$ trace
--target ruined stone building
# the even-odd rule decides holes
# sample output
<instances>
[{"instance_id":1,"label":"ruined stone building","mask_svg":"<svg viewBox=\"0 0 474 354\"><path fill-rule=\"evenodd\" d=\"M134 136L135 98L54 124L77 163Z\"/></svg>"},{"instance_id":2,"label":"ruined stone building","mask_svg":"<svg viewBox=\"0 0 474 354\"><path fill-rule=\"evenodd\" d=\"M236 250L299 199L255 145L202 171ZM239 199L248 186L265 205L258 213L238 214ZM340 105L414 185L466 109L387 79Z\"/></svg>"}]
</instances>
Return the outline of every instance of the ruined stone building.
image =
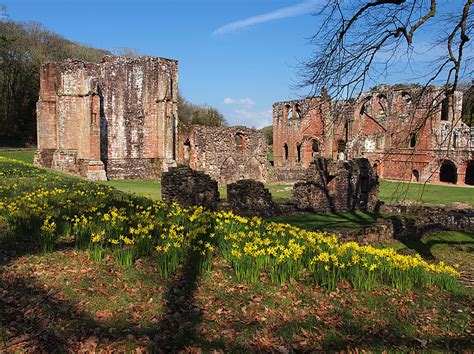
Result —
<instances>
[{"instance_id":1,"label":"ruined stone building","mask_svg":"<svg viewBox=\"0 0 474 354\"><path fill-rule=\"evenodd\" d=\"M56 63L49 63L42 66L40 74L40 93L37 105L37 121L38 149L35 155L35 164L42 166L76 174L95 180L122 178L157 178L171 166L176 166L176 142L178 82L178 61L156 57L125 58L121 57L104 57L101 63L97 64L73 60Z\"/></svg>"},{"instance_id":2,"label":"ruined stone building","mask_svg":"<svg viewBox=\"0 0 474 354\"><path fill-rule=\"evenodd\" d=\"M179 135L178 162L189 166L194 170L205 172L222 185L244 179L251 179L263 182L267 182L269 169L268 152L268 146L264 135L259 131L242 126L234 126L210 127L198 125L181 129Z\"/></svg>"},{"instance_id":3,"label":"ruined stone building","mask_svg":"<svg viewBox=\"0 0 474 354\"><path fill-rule=\"evenodd\" d=\"M319 156L341 160L360 157L367 157L380 176L387 179L453 183L474 185L474 143L470 128L461 121L462 105L462 93L456 91L453 99L447 100L441 89L432 88L425 91L415 86L401 86L397 88L382 86L379 90L366 93L356 100L344 101L332 101L329 97L325 96L293 101L281 102L273 104L273 129L275 177L280 180L301 180L307 167Z\"/></svg>"},{"instance_id":4,"label":"ruined stone building","mask_svg":"<svg viewBox=\"0 0 474 354\"><path fill-rule=\"evenodd\" d=\"M210 127L198 126L184 127L178 123L177 101L178 97L178 61L156 57L125 58L121 57L104 57L101 63L97 64L73 60L46 64L41 68L40 81L40 93L37 109L38 150L35 155L35 164L79 175L94 180L133 178L152 179L161 177L162 172L179 163L207 173L221 184L234 182L239 179L249 178L265 182L268 176L267 145L264 136L256 130L243 127Z\"/></svg>"}]
</instances>

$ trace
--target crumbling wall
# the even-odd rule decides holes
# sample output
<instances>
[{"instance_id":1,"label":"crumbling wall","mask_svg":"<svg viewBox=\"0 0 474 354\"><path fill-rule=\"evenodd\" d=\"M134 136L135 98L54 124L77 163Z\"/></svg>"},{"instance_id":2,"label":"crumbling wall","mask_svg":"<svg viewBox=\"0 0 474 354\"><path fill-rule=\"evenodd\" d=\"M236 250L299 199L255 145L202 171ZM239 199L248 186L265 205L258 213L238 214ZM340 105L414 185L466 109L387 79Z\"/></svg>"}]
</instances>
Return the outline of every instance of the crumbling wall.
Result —
<instances>
[{"instance_id":1,"label":"crumbling wall","mask_svg":"<svg viewBox=\"0 0 474 354\"><path fill-rule=\"evenodd\" d=\"M106 172L108 178L158 178L163 170L175 165L175 149L177 117L177 61L155 57L124 58L120 57L104 57L101 63L97 64L73 60L68 60L58 63L48 63L42 66L40 77L40 93L37 109L38 150L35 157L35 164L81 175L90 179L106 179Z\"/></svg>"},{"instance_id":2,"label":"crumbling wall","mask_svg":"<svg viewBox=\"0 0 474 354\"><path fill-rule=\"evenodd\" d=\"M268 147L264 135L259 131L241 126L225 127L211 127L196 125L188 128L186 137L180 137L180 162L187 164L194 170L202 171L208 174L222 185L234 182L241 179L252 179L263 182L267 182L269 166L268 157Z\"/></svg>"},{"instance_id":3,"label":"crumbling wall","mask_svg":"<svg viewBox=\"0 0 474 354\"><path fill-rule=\"evenodd\" d=\"M177 120L177 94L178 90L177 61L155 57L124 58L120 57L106 57L100 64L100 84L102 103L102 139L108 143L102 157L106 163L108 177L112 179L123 178L158 178L162 170L166 171L170 167L175 165L175 140Z\"/></svg>"},{"instance_id":4,"label":"crumbling wall","mask_svg":"<svg viewBox=\"0 0 474 354\"><path fill-rule=\"evenodd\" d=\"M326 212L360 210L371 210L375 208L377 202L378 184L378 178L368 160L364 158L360 158L349 161L334 161L330 159L318 158L310 166L307 170L305 181L296 183L293 189L289 204L293 205L299 210L305 210L315 212Z\"/></svg>"},{"instance_id":5,"label":"crumbling wall","mask_svg":"<svg viewBox=\"0 0 474 354\"><path fill-rule=\"evenodd\" d=\"M393 87L382 85L375 90L364 93L356 100L332 101L327 97L322 97L275 103L273 107L273 125L275 164L275 180L298 179L297 169L305 170L315 156L326 157L341 160L362 157L367 157L380 177L388 179L409 180L416 182L439 182L441 178L441 166L445 160L454 166L458 184L469 184L472 179L469 169L474 162L474 149L470 129L461 121L462 107L462 92L455 92L453 98L446 98L442 88L429 88L425 90L415 85L397 85ZM304 146L310 141L316 141L320 143L319 151L308 154L309 146ZM300 115L294 112L300 107L310 107L302 110Z\"/></svg>"},{"instance_id":6,"label":"crumbling wall","mask_svg":"<svg viewBox=\"0 0 474 354\"><path fill-rule=\"evenodd\" d=\"M256 181L246 179L248 180L240 180L234 183L227 185L227 202L231 210L235 213L248 216L252 216L256 215L261 216L274 216L280 213L278 206L272 201L272 196L268 189L265 188L263 183Z\"/></svg>"},{"instance_id":7,"label":"crumbling wall","mask_svg":"<svg viewBox=\"0 0 474 354\"><path fill-rule=\"evenodd\" d=\"M162 196L164 201L177 203L184 207L188 207L196 205L205 207L212 210L216 210L220 199L219 195L217 182L203 172L193 170L186 166L180 166L169 169L169 171L163 173L161 178Z\"/></svg>"},{"instance_id":8,"label":"crumbling wall","mask_svg":"<svg viewBox=\"0 0 474 354\"><path fill-rule=\"evenodd\" d=\"M48 63L41 68L40 91L39 100L37 104L37 120L38 150L35 156L35 164L71 173L79 174L93 180L100 180L105 179L104 165L100 159L100 124L99 120L100 104L98 81L98 68L96 64L86 63L75 60L69 60L59 63Z\"/></svg>"}]
</instances>

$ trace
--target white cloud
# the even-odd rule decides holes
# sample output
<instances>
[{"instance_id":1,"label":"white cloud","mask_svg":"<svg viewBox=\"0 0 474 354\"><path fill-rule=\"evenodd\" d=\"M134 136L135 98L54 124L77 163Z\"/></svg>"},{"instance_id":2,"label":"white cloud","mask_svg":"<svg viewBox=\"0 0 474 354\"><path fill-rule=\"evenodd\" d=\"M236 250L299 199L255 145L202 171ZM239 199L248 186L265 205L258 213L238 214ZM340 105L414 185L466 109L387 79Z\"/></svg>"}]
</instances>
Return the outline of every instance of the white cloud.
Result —
<instances>
[{"instance_id":1,"label":"white cloud","mask_svg":"<svg viewBox=\"0 0 474 354\"><path fill-rule=\"evenodd\" d=\"M244 107L244 108L236 110L230 113L228 120L230 124L235 125L243 125L251 127L261 128L272 124L272 110L262 111L255 111L248 107Z\"/></svg>"},{"instance_id":2,"label":"white cloud","mask_svg":"<svg viewBox=\"0 0 474 354\"><path fill-rule=\"evenodd\" d=\"M214 35L219 35L230 32L234 31L254 25L267 22L300 15L308 13L313 11L315 4L320 0L307 0L300 3L290 6L282 8L263 14L255 16L241 20L229 23L225 25L220 27L213 32Z\"/></svg>"},{"instance_id":3,"label":"white cloud","mask_svg":"<svg viewBox=\"0 0 474 354\"><path fill-rule=\"evenodd\" d=\"M250 98L232 99L234 98L227 97L223 99L223 104L227 105L231 105L238 104L244 106L251 106L255 105L255 101Z\"/></svg>"},{"instance_id":4,"label":"white cloud","mask_svg":"<svg viewBox=\"0 0 474 354\"><path fill-rule=\"evenodd\" d=\"M227 97L225 98L224 99L223 103L227 105L235 104L237 102L234 99Z\"/></svg>"}]
</instances>

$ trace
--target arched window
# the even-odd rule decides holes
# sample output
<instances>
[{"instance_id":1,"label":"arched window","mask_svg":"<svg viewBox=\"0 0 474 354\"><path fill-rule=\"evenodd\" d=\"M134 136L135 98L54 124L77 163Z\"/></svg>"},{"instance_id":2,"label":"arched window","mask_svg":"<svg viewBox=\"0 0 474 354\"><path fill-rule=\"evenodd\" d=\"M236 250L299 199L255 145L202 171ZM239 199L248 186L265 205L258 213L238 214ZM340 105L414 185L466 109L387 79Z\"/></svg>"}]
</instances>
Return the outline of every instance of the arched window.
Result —
<instances>
[{"instance_id":1,"label":"arched window","mask_svg":"<svg viewBox=\"0 0 474 354\"><path fill-rule=\"evenodd\" d=\"M466 169L465 180L465 184L470 185L474 185L474 160L470 160L472 161L469 161Z\"/></svg>"},{"instance_id":2,"label":"arched window","mask_svg":"<svg viewBox=\"0 0 474 354\"><path fill-rule=\"evenodd\" d=\"M185 164L188 164L190 159L191 151L191 145L189 139L185 139L187 140L184 143L184 158Z\"/></svg>"},{"instance_id":3,"label":"arched window","mask_svg":"<svg viewBox=\"0 0 474 354\"><path fill-rule=\"evenodd\" d=\"M373 97L367 97L363 102L360 107L359 114L361 116L363 116L365 114L369 114L370 108L370 102L372 98Z\"/></svg>"},{"instance_id":4,"label":"arched window","mask_svg":"<svg viewBox=\"0 0 474 354\"><path fill-rule=\"evenodd\" d=\"M447 121L448 120L449 112L449 107L448 100L449 99L445 98L442 100L441 107L441 120Z\"/></svg>"},{"instance_id":5,"label":"arched window","mask_svg":"<svg viewBox=\"0 0 474 354\"><path fill-rule=\"evenodd\" d=\"M312 150L312 157L314 161L318 156L319 154L319 144L317 140L312 140L311 146Z\"/></svg>"},{"instance_id":6,"label":"arched window","mask_svg":"<svg viewBox=\"0 0 474 354\"><path fill-rule=\"evenodd\" d=\"M346 142L344 140L340 140L338 141L337 152L340 153L344 153L346 148Z\"/></svg>"},{"instance_id":7,"label":"arched window","mask_svg":"<svg viewBox=\"0 0 474 354\"><path fill-rule=\"evenodd\" d=\"M407 113L411 110L412 99L410 94L406 92L403 92L401 96L402 100L402 112L406 114Z\"/></svg>"},{"instance_id":8,"label":"arched window","mask_svg":"<svg viewBox=\"0 0 474 354\"><path fill-rule=\"evenodd\" d=\"M288 120L292 119L293 114L293 110L290 105L287 105L285 106L286 110L286 117Z\"/></svg>"},{"instance_id":9,"label":"arched window","mask_svg":"<svg viewBox=\"0 0 474 354\"><path fill-rule=\"evenodd\" d=\"M288 146L285 142L284 147L284 156L285 160L288 160Z\"/></svg>"},{"instance_id":10,"label":"arched window","mask_svg":"<svg viewBox=\"0 0 474 354\"><path fill-rule=\"evenodd\" d=\"M441 165L439 178L441 182L446 182L456 184L457 182L457 169L455 165L452 161L446 160L444 160Z\"/></svg>"},{"instance_id":11,"label":"arched window","mask_svg":"<svg viewBox=\"0 0 474 354\"><path fill-rule=\"evenodd\" d=\"M419 171L415 169L413 170L412 171L412 177L413 181L418 182L419 182L420 178Z\"/></svg>"},{"instance_id":12,"label":"arched window","mask_svg":"<svg viewBox=\"0 0 474 354\"><path fill-rule=\"evenodd\" d=\"M387 115L388 107L388 101L386 96L382 94L381 94L377 96L377 113L380 115Z\"/></svg>"},{"instance_id":13,"label":"arched window","mask_svg":"<svg viewBox=\"0 0 474 354\"><path fill-rule=\"evenodd\" d=\"M236 150L242 153L246 152L245 151L245 135L241 133L238 133L234 135L235 145Z\"/></svg>"},{"instance_id":14,"label":"arched window","mask_svg":"<svg viewBox=\"0 0 474 354\"><path fill-rule=\"evenodd\" d=\"M410 135L410 139L409 146L410 148L414 148L416 146L417 138L417 134L415 133L411 133Z\"/></svg>"},{"instance_id":15,"label":"arched window","mask_svg":"<svg viewBox=\"0 0 474 354\"><path fill-rule=\"evenodd\" d=\"M297 149L297 162L300 163L301 161L301 144L298 143L296 147Z\"/></svg>"},{"instance_id":16,"label":"arched window","mask_svg":"<svg viewBox=\"0 0 474 354\"><path fill-rule=\"evenodd\" d=\"M300 119L301 117L301 111L298 104L295 104L294 110L296 118Z\"/></svg>"}]
</instances>

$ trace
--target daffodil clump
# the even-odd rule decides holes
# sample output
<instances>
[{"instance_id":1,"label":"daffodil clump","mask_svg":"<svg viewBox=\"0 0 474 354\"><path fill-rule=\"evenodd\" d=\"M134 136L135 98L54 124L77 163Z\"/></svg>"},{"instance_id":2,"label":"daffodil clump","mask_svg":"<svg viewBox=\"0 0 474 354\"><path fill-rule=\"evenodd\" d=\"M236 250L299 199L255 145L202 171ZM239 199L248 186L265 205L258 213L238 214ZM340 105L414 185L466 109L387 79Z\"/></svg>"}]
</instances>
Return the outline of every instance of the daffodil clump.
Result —
<instances>
[{"instance_id":1,"label":"daffodil clump","mask_svg":"<svg viewBox=\"0 0 474 354\"><path fill-rule=\"evenodd\" d=\"M92 259L100 262L109 252L118 263L130 267L138 257L151 257L157 261L160 274L166 276L172 274L185 262L191 262L200 272L211 269L213 255L220 254L230 263L238 280L255 282L266 276L275 283L282 283L292 278L308 278L328 289L334 289L340 281L350 281L354 287L361 289L371 289L380 284L386 284L401 289L409 289L415 286L436 285L450 289L456 285L457 270L443 263L431 264L419 257L404 256L396 253L393 249L380 249L355 243L341 243L332 235L304 230L285 224L267 222L259 218L245 218L226 212L212 212L199 207L183 208L176 204L168 204L146 198L127 195L105 185L93 183L12 160L0 157L0 219L4 219L18 234L35 236L47 251L53 250L58 238L69 238L74 240L78 247L88 248Z\"/></svg>"}]
</instances>

